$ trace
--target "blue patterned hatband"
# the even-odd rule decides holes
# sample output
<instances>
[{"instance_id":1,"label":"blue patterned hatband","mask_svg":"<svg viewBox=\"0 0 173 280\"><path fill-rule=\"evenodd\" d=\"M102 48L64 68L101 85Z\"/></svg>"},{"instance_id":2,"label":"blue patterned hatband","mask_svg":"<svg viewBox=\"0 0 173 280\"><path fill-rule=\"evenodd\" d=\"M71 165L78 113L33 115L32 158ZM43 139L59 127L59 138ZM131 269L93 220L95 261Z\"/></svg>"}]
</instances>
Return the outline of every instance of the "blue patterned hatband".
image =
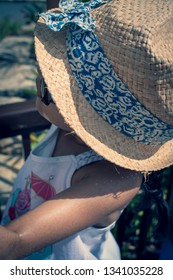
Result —
<instances>
[{"instance_id":1,"label":"blue patterned hatband","mask_svg":"<svg viewBox=\"0 0 173 280\"><path fill-rule=\"evenodd\" d=\"M59 6L62 12L60 13L49 12L41 14L41 16L50 29L58 32L68 26L67 38L66 42L67 46L67 54L72 71L83 94L90 104L99 115L113 127L120 132L136 141L149 145L160 145L173 138L173 126L170 125L160 120L146 109L132 94L124 83L120 79L114 71L110 61L107 58L94 32L95 22L93 18L92 19L89 11L112 0L91 0L88 2L83 3L76 0L61 0Z\"/></svg>"}]
</instances>

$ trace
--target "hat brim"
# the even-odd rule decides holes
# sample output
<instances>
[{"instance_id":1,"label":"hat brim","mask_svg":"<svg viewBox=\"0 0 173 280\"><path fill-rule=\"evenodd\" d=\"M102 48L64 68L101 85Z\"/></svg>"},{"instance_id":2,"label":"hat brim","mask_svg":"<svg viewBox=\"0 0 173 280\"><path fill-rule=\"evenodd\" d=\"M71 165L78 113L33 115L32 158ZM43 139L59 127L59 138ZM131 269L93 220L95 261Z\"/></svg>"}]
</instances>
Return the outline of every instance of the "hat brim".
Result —
<instances>
[{"instance_id":1,"label":"hat brim","mask_svg":"<svg viewBox=\"0 0 173 280\"><path fill-rule=\"evenodd\" d=\"M37 23L35 31L35 48L37 60L43 76L50 92L59 111L64 118L65 121L83 141L100 155L109 161L125 168L133 170L145 172L163 169L164 168L173 164L173 140L167 142L161 146L152 146L139 143L117 131L106 122L103 118L99 116L89 104L81 92L71 71L66 52L66 31L55 32L49 29L42 21Z\"/></svg>"}]
</instances>

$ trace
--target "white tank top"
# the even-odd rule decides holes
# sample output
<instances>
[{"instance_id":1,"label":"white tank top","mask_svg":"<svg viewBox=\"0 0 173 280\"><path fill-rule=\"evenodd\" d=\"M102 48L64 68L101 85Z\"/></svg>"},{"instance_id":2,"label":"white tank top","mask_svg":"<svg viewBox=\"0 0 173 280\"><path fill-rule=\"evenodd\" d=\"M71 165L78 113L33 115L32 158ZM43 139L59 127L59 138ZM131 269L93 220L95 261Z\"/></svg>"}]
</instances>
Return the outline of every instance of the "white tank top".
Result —
<instances>
[{"instance_id":1,"label":"white tank top","mask_svg":"<svg viewBox=\"0 0 173 280\"><path fill-rule=\"evenodd\" d=\"M3 216L2 225L17 217L34 208L55 195L71 186L71 180L74 172L83 166L104 159L91 150L83 153L76 156L72 155L51 157L54 149L59 130L56 126L52 125L46 136L31 153L17 177L14 187ZM111 230L115 225L115 222L105 228L90 227L75 234L63 240L45 248L38 252L34 253L26 258L27 259L77 260L117 259L120 259L120 251L117 243L112 235Z\"/></svg>"}]
</instances>

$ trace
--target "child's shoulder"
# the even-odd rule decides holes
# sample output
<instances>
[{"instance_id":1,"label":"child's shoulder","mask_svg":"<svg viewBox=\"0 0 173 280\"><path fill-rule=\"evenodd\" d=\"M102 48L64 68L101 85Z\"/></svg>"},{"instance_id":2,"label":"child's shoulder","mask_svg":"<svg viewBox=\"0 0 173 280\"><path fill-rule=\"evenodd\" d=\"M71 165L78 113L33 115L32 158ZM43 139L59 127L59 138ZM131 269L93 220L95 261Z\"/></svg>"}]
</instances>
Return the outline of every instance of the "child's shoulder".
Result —
<instances>
[{"instance_id":1,"label":"child's shoulder","mask_svg":"<svg viewBox=\"0 0 173 280\"><path fill-rule=\"evenodd\" d=\"M74 180L76 181L83 180L87 180L93 182L96 184L107 186L115 186L119 185L120 180L122 184L122 185L126 186L128 184L135 184L140 187L142 180L142 174L139 172L128 169L125 169L110 162L105 160L100 160L102 161L95 162L86 166L83 167L74 174Z\"/></svg>"},{"instance_id":2,"label":"child's shoulder","mask_svg":"<svg viewBox=\"0 0 173 280\"><path fill-rule=\"evenodd\" d=\"M137 172L121 168L105 160L103 160L83 167L76 172L75 173L72 179L72 184L70 192L73 198L76 197L80 197L83 202L84 200L87 204L87 207L91 207L93 210L93 215L96 215L99 208L99 219L97 225L102 226L108 225L116 219L117 219L120 213L134 196L138 191L141 185L142 179L142 175Z\"/></svg>"}]
</instances>

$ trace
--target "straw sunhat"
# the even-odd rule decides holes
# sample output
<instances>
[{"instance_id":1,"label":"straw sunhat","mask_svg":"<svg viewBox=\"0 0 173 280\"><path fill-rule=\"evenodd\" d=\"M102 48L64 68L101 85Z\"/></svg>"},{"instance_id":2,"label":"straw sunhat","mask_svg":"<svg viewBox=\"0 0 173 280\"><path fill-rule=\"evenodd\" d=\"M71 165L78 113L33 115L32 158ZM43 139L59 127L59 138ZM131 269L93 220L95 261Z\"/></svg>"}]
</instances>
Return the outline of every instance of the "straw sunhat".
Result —
<instances>
[{"instance_id":1,"label":"straw sunhat","mask_svg":"<svg viewBox=\"0 0 173 280\"><path fill-rule=\"evenodd\" d=\"M84 4L75 0L61 0L59 9L51 10L41 16L36 26L35 33L35 47L37 60L48 88L57 107L67 123L83 141L99 154L109 161L126 168L144 172L162 169L173 164L173 0L113 0L100 6L100 2L108 1L94 0ZM65 40L68 31L68 41Z\"/></svg>"}]
</instances>

